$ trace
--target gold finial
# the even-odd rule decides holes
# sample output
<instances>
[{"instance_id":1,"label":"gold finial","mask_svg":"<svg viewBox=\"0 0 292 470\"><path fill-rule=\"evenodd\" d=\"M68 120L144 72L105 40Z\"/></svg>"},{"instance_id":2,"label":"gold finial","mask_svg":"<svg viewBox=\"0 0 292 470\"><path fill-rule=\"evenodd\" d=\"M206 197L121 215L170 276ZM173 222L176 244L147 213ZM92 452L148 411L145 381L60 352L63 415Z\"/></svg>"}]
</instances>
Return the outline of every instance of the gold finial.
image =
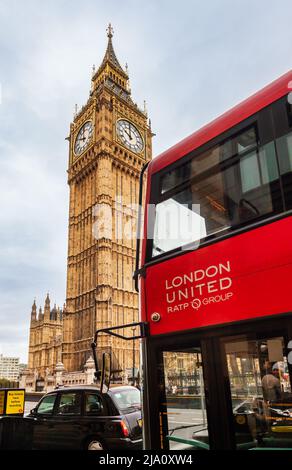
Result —
<instances>
[{"instance_id":1,"label":"gold finial","mask_svg":"<svg viewBox=\"0 0 292 470\"><path fill-rule=\"evenodd\" d=\"M107 31L107 36L110 38L114 37L113 36L114 31L112 27L111 23L109 23L108 27L106 31Z\"/></svg>"},{"instance_id":2,"label":"gold finial","mask_svg":"<svg viewBox=\"0 0 292 470\"><path fill-rule=\"evenodd\" d=\"M128 63L126 63L125 65L125 69L127 76L128 74Z\"/></svg>"}]
</instances>

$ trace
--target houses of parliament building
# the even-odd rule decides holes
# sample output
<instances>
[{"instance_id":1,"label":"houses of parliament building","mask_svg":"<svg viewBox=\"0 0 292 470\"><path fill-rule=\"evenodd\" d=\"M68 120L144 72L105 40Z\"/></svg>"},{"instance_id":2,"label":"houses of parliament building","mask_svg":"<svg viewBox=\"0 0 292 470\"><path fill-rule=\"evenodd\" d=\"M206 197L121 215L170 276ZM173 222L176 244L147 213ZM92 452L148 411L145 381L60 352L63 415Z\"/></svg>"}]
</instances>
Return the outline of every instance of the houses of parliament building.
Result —
<instances>
[{"instance_id":1,"label":"houses of parliament building","mask_svg":"<svg viewBox=\"0 0 292 470\"><path fill-rule=\"evenodd\" d=\"M90 344L96 329L138 321L138 299L132 278L135 258L135 236L131 236L122 229L135 233L140 172L144 164L151 159L152 147L151 140L153 136L146 109L140 109L132 100L127 67L123 68L116 57L112 42L113 30L110 24L107 30L108 42L105 55L99 68L93 72L89 97L85 105L76 113L70 126L69 141L68 181L70 194L69 209L67 280L66 304L61 310L55 306L51 309L49 294L46 298L44 309L38 312L34 301L31 314L28 368L26 372L27 381L45 381L47 375L53 381L56 368L71 377L92 363ZM120 380L124 380L131 368L139 363L139 343L134 346L130 342L104 335L100 340L100 351L111 351L113 359L113 375Z\"/></svg>"}]
</instances>

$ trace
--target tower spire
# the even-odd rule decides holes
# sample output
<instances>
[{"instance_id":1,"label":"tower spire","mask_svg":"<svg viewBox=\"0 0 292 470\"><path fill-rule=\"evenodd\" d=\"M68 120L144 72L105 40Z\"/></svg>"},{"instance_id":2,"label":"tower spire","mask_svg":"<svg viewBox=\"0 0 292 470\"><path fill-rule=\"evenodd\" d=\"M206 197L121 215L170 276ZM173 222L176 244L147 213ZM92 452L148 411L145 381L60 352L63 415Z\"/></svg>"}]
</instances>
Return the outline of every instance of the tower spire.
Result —
<instances>
[{"instance_id":1,"label":"tower spire","mask_svg":"<svg viewBox=\"0 0 292 470\"><path fill-rule=\"evenodd\" d=\"M44 320L47 321L50 319L50 302L49 293L47 293L47 296L45 300L44 315Z\"/></svg>"},{"instance_id":2,"label":"tower spire","mask_svg":"<svg viewBox=\"0 0 292 470\"><path fill-rule=\"evenodd\" d=\"M42 320L43 318L42 308L40 307L39 306L38 320Z\"/></svg>"},{"instance_id":3,"label":"tower spire","mask_svg":"<svg viewBox=\"0 0 292 470\"><path fill-rule=\"evenodd\" d=\"M123 79L128 79L128 75L121 66L116 56L113 46L112 39L114 31L112 26L110 22L109 24L106 31L107 31L108 42L107 47L105 54L105 55L101 64L94 76L99 76L106 69L107 71L108 67L110 67L114 69L117 73L121 75Z\"/></svg>"},{"instance_id":4,"label":"tower spire","mask_svg":"<svg viewBox=\"0 0 292 470\"><path fill-rule=\"evenodd\" d=\"M31 315L31 320L36 320L37 312L37 308L35 298L32 306Z\"/></svg>"},{"instance_id":5,"label":"tower spire","mask_svg":"<svg viewBox=\"0 0 292 470\"><path fill-rule=\"evenodd\" d=\"M110 22L107 29L107 36L111 39L113 36L114 31L112 26Z\"/></svg>"},{"instance_id":6,"label":"tower spire","mask_svg":"<svg viewBox=\"0 0 292 470\"><path fill-rule=\"evenodd\" d=\"M48 292L45 300L45 305L50 305L50 301L49 294Z\"/></svg>"}]
</instances>

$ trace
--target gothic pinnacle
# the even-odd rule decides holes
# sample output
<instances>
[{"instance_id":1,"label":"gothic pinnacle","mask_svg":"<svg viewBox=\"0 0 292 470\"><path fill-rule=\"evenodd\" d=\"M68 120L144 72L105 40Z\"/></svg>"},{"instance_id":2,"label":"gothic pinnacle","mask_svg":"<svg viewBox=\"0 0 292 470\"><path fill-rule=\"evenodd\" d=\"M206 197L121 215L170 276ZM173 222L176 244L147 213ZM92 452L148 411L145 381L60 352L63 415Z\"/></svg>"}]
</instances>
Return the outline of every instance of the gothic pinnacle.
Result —
<instances>
[{"instance_id":1,"label":"gothic pinnacle","mask_svg":"<svg viewBox=\"0 0 292 470\"><path fill-rule=\"evenodd\" d=\"M108 64L114 68L119 74L121 74L124 79L127 79L127 75L120 65L115 53L114 50L112 42L113 33L113 29L111 23L109 23L108 27L106 31L107 31L108 42L106 52L102 62L96 73L93 77L97 74L97 75L101 73L101 72L105 70L107 64Z\"/></svg>"},{"instance_id":2,"label":"gothic pinnacle","mask_svg":"<svg viewBox=\"0 0 292 470\"><path fill-rule=\"evenodd\" d=\"M110 22L107 29L107 36L110 38L114 37L113 36L114 31Z\"/></svg>"},{"instance_id":3,"label":"gothic pinnacle","mask_svg":"<svg viewBox=\"0 0 292 470\"><path fill-rule=\"evenodd\" d=\"M45 305L50 305L50 302L49 293L48 291L47 296L45 300Z\"/></svg>"}]
</instances>

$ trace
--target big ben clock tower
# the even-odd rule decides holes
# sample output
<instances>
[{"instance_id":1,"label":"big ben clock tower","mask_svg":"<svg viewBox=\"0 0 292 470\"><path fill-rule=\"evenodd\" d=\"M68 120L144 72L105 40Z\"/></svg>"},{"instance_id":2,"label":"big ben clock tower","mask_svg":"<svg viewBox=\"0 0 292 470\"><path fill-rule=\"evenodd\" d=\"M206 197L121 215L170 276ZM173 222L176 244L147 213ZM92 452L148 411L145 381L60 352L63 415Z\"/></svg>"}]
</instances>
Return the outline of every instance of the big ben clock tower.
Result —
<instances>
[{"instance_id":1,"label":"big ben clock tower","mask_svg":"<svg viewBox=\"0 0 292 470\"><path fill-rule=\"evenodd\" d=\"M151 157L151 141L152 135L145 110L141 110L132 100L127 69L123 69L117 60L112 43L113 30L110 24L107 30L108 44L104 58L98 70L93 74L90 95L88 101L76 115L70 126L68 182L70 191L67 282L67 307L64 316L62 360L67 371L81 370L91 352L90 347L92 338L96 329L132 322L138 320L138 301L132 279L135 254L135 239L125 234L123 230L117 230L118 225L134 228L137 214L134 204L138 204L138 191L139 177L142 167ZM101 349L113 352L113 368L119 376L133 367L133 362L137 366L139 360L138 343L133 351L133 346L127 341L105 336L100 344ZM104 225L95 230L100 215L105 218Z\"/></svg>"}]
</instances>

